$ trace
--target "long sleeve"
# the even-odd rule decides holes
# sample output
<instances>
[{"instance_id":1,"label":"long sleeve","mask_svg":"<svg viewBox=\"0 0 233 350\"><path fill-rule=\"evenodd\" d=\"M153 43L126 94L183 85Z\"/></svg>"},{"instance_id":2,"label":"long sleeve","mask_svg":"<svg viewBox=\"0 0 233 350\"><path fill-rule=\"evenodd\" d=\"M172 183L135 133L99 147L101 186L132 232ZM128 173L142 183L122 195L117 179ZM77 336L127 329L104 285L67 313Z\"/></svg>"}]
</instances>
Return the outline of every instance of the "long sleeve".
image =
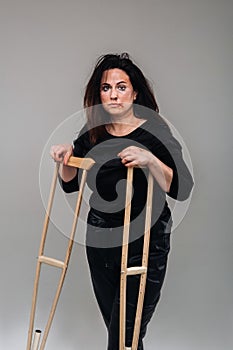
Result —
<instances>
[{"instance_id":1,"label":"long sleeve","mask_svg":"<svg viewBox=\"0 0 233 350\"><path fill-rule=\"evenodd\" d=\"M192 190L194 183L193 179L188 168L183 159L182 153L182 149L180 145L176 140L176 143L171 150L171 154L174 165L173 166L173 177L169 193L167 193L169 196L180 201L182 201L186 200L189 196Z\"/></svg>"},{"instance_id":2,"label":"long sleeve","mask_svg":"<svg viewBox=\"0 0 233 350\"><path fill-rule=\"evenodd\" d=\"M78 175L78 170L77 173L75 177L71 180L67 182L63 181L63 180L59 174L59 181L62 188L65 193L71 193L79 190Z\"/></svg>"},{"instance_id":3,"label":"long sleeve","mask_svg":"<svg viewBox=\"0 0 233 350\"><path fill-rule=\"evenodd\" d=\"M194 183L193 179L189 170L183 158L182 148L179 142L175 139L170 130L168 126L163 125L158 129L156 131L156 135L157 141L155 144L153 153L163 162L173 170L173 176L172 181L169 192L168 191L167 195L177 200L182 201L186 200L189 196L192 190Z\"/></svg>"}]
</instances>

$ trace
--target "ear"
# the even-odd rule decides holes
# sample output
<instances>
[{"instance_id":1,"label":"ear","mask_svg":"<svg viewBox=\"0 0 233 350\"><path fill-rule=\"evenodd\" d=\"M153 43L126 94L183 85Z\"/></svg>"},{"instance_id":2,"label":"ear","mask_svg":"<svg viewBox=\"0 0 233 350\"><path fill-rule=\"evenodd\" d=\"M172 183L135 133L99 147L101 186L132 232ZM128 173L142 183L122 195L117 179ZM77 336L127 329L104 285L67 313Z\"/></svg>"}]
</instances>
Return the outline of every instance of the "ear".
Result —
<instances>
[{"instance_id":1,"label":"ear","mask_svg":"<svg viewBox=\"0 0 233 350\"><path fill-rule=\"evenodd\" d=\"M134 95L133 99L136 100L137 96L138 92L137 94L137 91L134 91Z\"/></svg>"}]
</instances>

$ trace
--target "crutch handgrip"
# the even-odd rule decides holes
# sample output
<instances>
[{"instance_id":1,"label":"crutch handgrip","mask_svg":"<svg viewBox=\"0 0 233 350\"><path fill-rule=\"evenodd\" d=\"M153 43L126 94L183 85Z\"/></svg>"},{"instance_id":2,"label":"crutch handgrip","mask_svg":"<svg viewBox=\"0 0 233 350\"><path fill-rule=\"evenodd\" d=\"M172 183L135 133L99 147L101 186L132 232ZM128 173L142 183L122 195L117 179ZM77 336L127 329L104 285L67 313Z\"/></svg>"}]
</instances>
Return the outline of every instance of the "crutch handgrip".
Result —
<instances>
[{"instance_id":1,"label":"crutch handgrip","mask_svg":"<svg viewBox=\"0 0 233 350\"><path fill-rule=\"evenodd\" d=\"M95 161L93 159L89 158L82 158L71 156L68 161L66 165L72 167L81 168L79 169L88 170L95 164Z\"/></svg>"}]
</instances>

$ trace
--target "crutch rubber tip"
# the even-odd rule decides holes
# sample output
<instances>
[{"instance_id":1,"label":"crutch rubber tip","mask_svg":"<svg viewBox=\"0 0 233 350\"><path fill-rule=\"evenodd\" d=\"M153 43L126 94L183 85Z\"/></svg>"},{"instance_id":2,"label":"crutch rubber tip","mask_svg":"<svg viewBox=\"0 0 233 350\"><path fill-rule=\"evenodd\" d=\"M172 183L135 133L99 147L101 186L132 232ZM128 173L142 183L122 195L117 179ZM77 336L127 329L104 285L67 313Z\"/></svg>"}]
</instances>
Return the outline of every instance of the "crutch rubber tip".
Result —
<instances>
[{"instance_id":1,"label":"crutch rubber tip","mask_svg":"<svg viewBox=\"0 0 233 350\"><path fill-rule=\"evenodd\" d=\"M36 328L35 333L40 333L38 334L42 333L42 331L38 329L37 330Z\"/></svg>"}]
</instances>

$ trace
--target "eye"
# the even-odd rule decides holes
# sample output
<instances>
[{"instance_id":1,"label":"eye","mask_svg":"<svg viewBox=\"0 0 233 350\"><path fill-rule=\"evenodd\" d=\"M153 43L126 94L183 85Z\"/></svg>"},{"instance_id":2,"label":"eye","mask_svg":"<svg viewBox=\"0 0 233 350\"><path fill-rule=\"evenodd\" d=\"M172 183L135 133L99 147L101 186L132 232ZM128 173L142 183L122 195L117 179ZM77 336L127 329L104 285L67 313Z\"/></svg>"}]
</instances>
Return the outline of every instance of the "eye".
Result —
<instances>
[{"instance_id":1,"label":"eye","mask_svg":"<svg viewBox=\"0 0 233 350\"><path fill-rule=\"evenodd\" d=\"M107 92L109 90L109 86L108 85L104 85L101 87L101 91Z\"/></svg>"},{"instance_id":2,"label":"eye","mask_svg":"<svg viewBox=\"0 0 233 350\"><path fill-rule=\"evenodd\" d=\"M118 88L120 91L125 91L126 90L126 86L124 85L119 85Z\"/></svg>"}]
</instances>

